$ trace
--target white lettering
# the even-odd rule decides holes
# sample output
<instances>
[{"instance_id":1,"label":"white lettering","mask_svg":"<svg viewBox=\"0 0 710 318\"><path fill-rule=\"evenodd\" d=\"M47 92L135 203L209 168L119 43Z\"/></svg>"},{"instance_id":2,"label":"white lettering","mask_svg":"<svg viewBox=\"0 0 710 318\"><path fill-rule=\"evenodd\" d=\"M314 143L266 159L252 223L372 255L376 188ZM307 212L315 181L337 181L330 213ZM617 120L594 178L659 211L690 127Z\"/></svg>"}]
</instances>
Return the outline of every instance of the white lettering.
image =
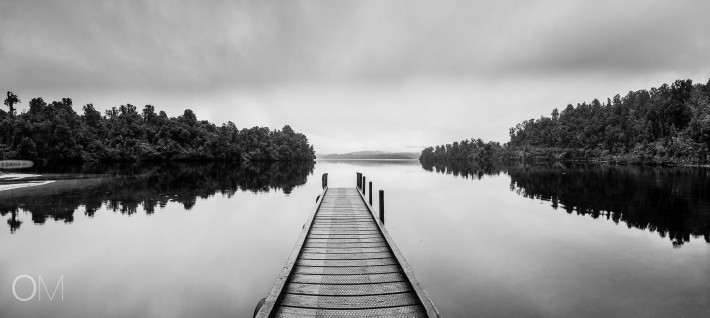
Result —
<instances>
[{"instance_id":1,"label":"white lettering","mask_svg":"<svg viewBox=\"0 0 710 318\"><path fill-rule=\"evenodd\" d=\"M31 300L35 296L37 288L35 280L30 276L28 275L18 275L13 282L13 293L16 299L17 299L21 301L27 301ZM21 278L25 278L29 279L32 283L33 290L30 296L26 298L21 298L17 293L16 288L16 284Z\"/></svg>"},{"instance_id":2,"label":"white lettering","mask_svg":"<svg viewBox=\"0 0 710 318\"><path fill-rule=\"evenodd\" d=\"M41 275L39 277L39 281L41 285L44 289L48 296L50 301L52 301L55 294L60 285L61 285L61 298L63 302L63 274L60 278L52 294L50 295ZM41 302L41 292L40 290L39 299Z\"/></svg>"}]
</instances>

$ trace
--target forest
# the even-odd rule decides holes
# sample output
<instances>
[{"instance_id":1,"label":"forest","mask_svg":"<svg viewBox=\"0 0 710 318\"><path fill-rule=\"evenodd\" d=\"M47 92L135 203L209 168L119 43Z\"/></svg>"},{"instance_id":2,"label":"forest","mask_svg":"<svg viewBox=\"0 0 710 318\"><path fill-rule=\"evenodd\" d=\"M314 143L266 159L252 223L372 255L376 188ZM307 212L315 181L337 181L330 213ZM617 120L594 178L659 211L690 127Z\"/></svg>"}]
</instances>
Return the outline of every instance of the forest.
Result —
<instances>
[{"instance_id":1,"label":"forest","mask_svg":"<svg viewBox=\"0 0 710 318\"><path fill-rule=\"evenodd\" d=\"M569 104L560 112L556 107L549 116L526 120L509 129L510 140L504 144L471 139L424 149L419 160L474 160L478 159L592 161L602 161L635 164L707 164L710 160L710 81L706 84L695 84L689 80L677 80L670 85L666 84L647 90L631 91L623 97L617 95L602 102L595 98L590 104L585 102L574 106Z\"/></svg>"},{"instance_id":2,"label":"forest","mask_svg":"<svg viewBox=\"0 0 710 318\"><path fill-rule=\"evenodd\" d=\"M170 117L163 111L156 112L155 106L147 105L140 111L130 104L113 107L102 114L91 104L84 105L82 115L75 112L70 97L48 103L41 98L34 98L29 101L29 110L16 114L15 105L21 102L15 94L8 92L5 101L8 111L0 110L0 149L1 159L23 159L43 162L146 161L206 160L233 161L270 161L315 160L315 153L306 136L296 132L288 124L280 130L272 130L267 127L237 128L231 121L219 126L204 120L198 120L192 110L186 109L180 117Z\"/></svg>"}]
</instances>

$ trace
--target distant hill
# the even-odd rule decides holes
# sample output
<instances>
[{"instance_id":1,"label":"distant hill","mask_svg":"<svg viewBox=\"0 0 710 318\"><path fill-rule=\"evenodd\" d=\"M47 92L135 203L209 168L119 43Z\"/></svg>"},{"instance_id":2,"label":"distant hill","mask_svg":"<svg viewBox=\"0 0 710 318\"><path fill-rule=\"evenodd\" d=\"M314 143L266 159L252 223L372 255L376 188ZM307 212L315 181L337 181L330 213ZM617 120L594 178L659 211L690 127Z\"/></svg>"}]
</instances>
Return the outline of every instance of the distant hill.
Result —
<instances>
[{"instance_id":1,"label":"distant hill","mask_svg":"<svg viewBox=\"0 0 710 318\"><path fill-rule=\"evenodd\" d=\"M369 151L358 151L360 152L355 152L340 154L324 154L326 155L318 154L316 155L317 159L384 159L418 159L421 153L397 152Z\"/></svg>"}]
</instances>

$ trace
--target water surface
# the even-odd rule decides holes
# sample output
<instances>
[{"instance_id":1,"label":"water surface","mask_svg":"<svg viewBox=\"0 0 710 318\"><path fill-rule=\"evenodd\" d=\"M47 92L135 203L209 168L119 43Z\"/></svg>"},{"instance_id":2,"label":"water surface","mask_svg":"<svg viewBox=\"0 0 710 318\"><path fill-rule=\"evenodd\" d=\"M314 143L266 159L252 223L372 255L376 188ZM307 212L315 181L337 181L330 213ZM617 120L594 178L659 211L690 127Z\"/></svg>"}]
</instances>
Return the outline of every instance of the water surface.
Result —
<instances>
[{"instance_id":1,"label":"water surface","mask_svg":"<svg viewBox=\"0 0 710 318\"><path fill-rule=\"evenodd\" d=\"M710 206L710 177L706 168L661 168L585 165L527 165L421 164L417 161L319 161L315 164L282 164L239 166L225 164L146 166L127 165L37 170L48 178L64 179L22 195L0 194L0 213L6 225L0 236L0 317L92 317L115 316L166 317L251 317L255 304L268 293L290 252L320 191L320 175L328 172L330 187L353 186L356 172L363 172L376 190L385 190L386 226L443 316L624 317L703 316L710 308ZM12 295L12 280L19 275L42 276L51 290L59 277L64 277L64 299L19 301ZM30 295L31 287L26 279L17 288L19 295Z\"/></svg>"}]
</instances>

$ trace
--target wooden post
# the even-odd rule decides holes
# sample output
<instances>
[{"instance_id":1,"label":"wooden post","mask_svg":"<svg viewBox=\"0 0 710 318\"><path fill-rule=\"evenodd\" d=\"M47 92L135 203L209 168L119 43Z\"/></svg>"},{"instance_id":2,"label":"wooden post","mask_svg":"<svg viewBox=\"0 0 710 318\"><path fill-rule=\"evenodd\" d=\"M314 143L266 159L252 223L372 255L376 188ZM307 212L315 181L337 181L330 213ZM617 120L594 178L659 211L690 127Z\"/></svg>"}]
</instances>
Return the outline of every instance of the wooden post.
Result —
<instances>
[{"instance_id":1,"label":"wooden post","mask_svg":"<svg viewBox=\"0 0 710 318\"><path fill-rule=\"evenodd\" d=\"M379 216L382 223L383 224L385 223L384 210L384 192L383 190L379 190Z\"/></svg>"},{"instance_id":2,"label":"wooden post","mask_svg":"<svg viewBox=\"0 0 710 318\"><path fill-rule=\"evenodd\" d=\"M356 187L359 188L360 186L360 173L358 172L356 172Z\"/></svg>"},{"instance_id":3,"label":"wooden post","mask_svg":"<svg viewBox=\"0 0 710 318\"><path fill-rule=\"evenodd\" d=\"M362 191L364 196L366 193L367 184L366 182L366 178L367 177L363 176L363 180L362 185L363 183Z\"/></svg>"},{"instance_id":4,"label":"wooden post","mask_svg":"<svg viewBox=\"0 0 710 318\"><path fill-rule=\"evenodd\" d=\"M322 176L322 188L326 188L327 186L328 173L324 173Z\"/></svg>"},{"instance_id":5,"label":"wooden post","mask_svg":"<svg viewBox=\"0 0 710 318\"><path fill-rule=\"evenodd\" d=\"M371 207L372 204L372 183L370 180L369 185L369 203Z\"/></svg>"}]
</instances>

